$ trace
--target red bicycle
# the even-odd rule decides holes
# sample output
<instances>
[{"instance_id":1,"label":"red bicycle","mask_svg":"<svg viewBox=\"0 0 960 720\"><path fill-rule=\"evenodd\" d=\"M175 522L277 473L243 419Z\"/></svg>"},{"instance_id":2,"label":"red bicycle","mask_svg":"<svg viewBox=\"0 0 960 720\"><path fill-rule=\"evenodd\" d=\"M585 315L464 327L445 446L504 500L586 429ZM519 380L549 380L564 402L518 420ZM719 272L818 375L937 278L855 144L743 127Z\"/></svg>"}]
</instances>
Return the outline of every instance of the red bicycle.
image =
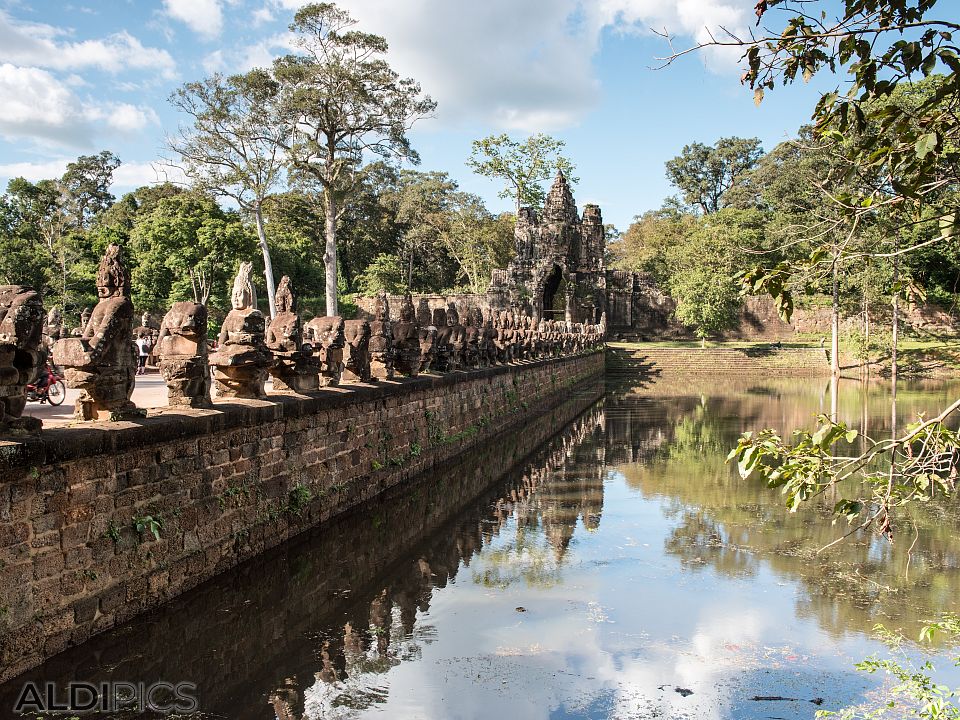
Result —
<instances>
[{"instance_id":1,"label":"red bicycle","mask_svg":"<svg viewBox=\"0 0 960 720\"><path fill-rule=\"evenodd\" d=\"M51 406L59 406L64 402L66 390L64 379L58 368L47 361L39 377L33 384L27 384L27 401L49 402Z\"/></svg>"}]
</instances>

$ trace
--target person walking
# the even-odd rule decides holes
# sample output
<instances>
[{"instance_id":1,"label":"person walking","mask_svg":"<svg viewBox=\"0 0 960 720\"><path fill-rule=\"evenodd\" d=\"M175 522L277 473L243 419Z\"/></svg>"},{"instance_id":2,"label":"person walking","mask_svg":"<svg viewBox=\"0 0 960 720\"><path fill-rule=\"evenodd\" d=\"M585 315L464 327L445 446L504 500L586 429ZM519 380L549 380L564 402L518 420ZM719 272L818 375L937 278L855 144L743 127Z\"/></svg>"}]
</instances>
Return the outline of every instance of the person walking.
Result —
<instances>
[{"instance_id":1,"label":"person walking","mask_svg":"<svg viewBox=\"0 0 960 720\"><path fill-rule=\"evenodd\" d=\"M138 350L138 366L136 371L136 375L145 375L146 371L146 364L150 349L149 343L145 336L141 334L135 342Z\"/></svg>"}]
</instances>

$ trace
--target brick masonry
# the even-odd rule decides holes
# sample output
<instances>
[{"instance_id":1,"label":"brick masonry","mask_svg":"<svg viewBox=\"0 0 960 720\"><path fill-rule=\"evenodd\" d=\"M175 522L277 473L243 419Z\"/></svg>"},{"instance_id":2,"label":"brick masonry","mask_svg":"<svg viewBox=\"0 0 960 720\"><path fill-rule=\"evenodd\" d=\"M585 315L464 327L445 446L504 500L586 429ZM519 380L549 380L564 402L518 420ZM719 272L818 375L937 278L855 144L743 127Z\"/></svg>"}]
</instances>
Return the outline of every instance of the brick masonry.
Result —
<instances>
[{"instance_id":1,"label":"brick masonry","mask_svg":"<svg viewBox=\"0 0 960 720\"><path fill-rule=\"evenodd\" d=\"M0 681L9 679L69 647L191 589L202 582L429 469L505 431L514 429L568 397L571 386L604 372L603 352L588 355L364 386L329 388L308 396L292 395L218 403L213 410L162 409L141 420L46 430L40 438L21 443L0 443Z\"/></svg>"}]
</instances>

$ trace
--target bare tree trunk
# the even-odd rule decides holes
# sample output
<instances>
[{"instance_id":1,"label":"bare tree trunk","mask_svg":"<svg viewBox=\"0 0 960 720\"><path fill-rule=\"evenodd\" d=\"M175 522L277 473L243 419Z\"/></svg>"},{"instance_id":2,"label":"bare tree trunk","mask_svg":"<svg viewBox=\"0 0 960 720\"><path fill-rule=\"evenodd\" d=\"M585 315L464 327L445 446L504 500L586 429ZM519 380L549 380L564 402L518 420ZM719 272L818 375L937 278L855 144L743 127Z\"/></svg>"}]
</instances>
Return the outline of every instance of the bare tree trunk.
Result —
<instances>
[{"instance_id":1,"label":"bare tree trunk","mask_svg":"<svg viewBox=\"0 0 960 720\"><path fill-rule=\"evenodd\" d=\"M864 352L865 356L864 371L864 379L868 381L870 372L870 319L869 312L870 310L866 282L865 280L863 291L863 316L864 338Z\"/></svg>"},{"instance_id":2,"label":"bare tree trunk","mask_svg":"<svg viewBox=\"0 0 960 720\"><path fill-rule=\"evenodd\" d=\"M276 316L274 277L271 258L266 236L260 203L258 200L254 205L255 224L264 262L264 271L266 282L269 310L272 319Z\"/></svg>"},{"instance_id":3,"label":"bare tree trunk","mask_svg":"<svg viewBox=\"0 0 960 720\"><path fill-rule=\"evenodd\" d=\"M896 436L897 429L896 416L898 365L899 321L899 291L896 287L899 281L899 262L896 253L898 249L898 238L894 238L893 272L894 293L892 301L892 337L891 360L891 378L892 386L891 415L892 435Z\"/></svg>"},{"instance_id":4,"label":"bare tree trunk","mask_svg":"<svg viewBox=\"0 0 960 720\"><path fill-rule=\"evenodd\" d=\"M323 258L325 266L325 283L326 315L331 316L338 315L337 280L337 248L336 244L337 212L336 201L330 189L324 189L325 211L325 250Z\"/></svg>"},{"instance_id":5,"label":"bare tree trunk","mask_svg":"<svg viewBox=\"0 0 960 720\"><path fill-rule=\"evenodd\" d=\"M832 280L832 305L831 328L831 372L834 377L839 376L840 372L839 359L839 305L838 282L838 271L837 258L835 254L832 271L833 275Z\"/></svg>"},{"instance_id":6,"label":"bare tree trunk","mask_svg":"<svg viewBox=\"0 0 960 720\"><path fill-rule=\"evenodd\" d=\"M892 337L891 360L891 438L897 438L897 394L898 360L899 322L899 289L896 287L899 281L899 265L897 253L898 247L898 237L894 237L893 274L894 293L892 301ZM896 452L891 453L888 483L888 493L892 490L896 476Z\"/></svg>"}]
</instances>

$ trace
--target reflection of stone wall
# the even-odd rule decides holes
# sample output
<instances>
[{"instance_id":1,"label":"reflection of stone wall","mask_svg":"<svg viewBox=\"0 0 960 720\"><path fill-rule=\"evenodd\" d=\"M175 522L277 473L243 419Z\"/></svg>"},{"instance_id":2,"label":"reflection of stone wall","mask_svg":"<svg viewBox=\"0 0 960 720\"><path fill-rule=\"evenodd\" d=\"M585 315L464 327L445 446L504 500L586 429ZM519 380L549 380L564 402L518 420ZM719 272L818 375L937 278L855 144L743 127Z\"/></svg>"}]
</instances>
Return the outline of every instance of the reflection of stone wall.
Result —
<instances>
[{"instance_id":1,"label":"reflection of stone wall","mask_svg":"<svg viewBox=\"0 0 960 720\"><path fill-rule=\"evenodd\" d=\"M489 540L490 533L499 531L500 510L523 493L530 473L551 466L550 452L582 443L602 412L594 403L603 387L600 382L587 384L547 412L525 420L523 433L505 432L404 485L393 489L330 522L215 579L151 614L150 622L134 623L91 640L87 646L62 653L26 676L0 688L0 707L11 707L24 681L36 678L51 682L87 681L96 683L134 678L138 681L190 681L196 683L202 710L215 716L240 720L264 717L264 697L277 707L277 717L303 717L303 694L314 686L346 679L375 663L361 662L375 648L383 673L397 661L392 635L396 629L390 606L398 608L404 631L412 630L418 610L427 611L434 587L443 587ZM558 435L550 437L591 405L589 410ZM91 668L90 657L111 659Z\"/></svg>"},{"instance_id":2,"label":"reflection of stone wall","mask_svg":"<svg viewBox=\"0 0 960 720\"><path fill-rule=\"evenodd\" d=\"M0 677L7 679L66 647L125 620L454 455L497 432L517 426L543 408L559 401L577 379L603 372L603 354L585 356L365 387L327 390L309 397L287 396L220 404L215 410L171 409L133 423L52 429L26 444L0 444L0 605L7 609L0 620ZM163 520L158 541L148 531L137 537L132 521L149 516Z\"/></svg>"}]
</instances>

